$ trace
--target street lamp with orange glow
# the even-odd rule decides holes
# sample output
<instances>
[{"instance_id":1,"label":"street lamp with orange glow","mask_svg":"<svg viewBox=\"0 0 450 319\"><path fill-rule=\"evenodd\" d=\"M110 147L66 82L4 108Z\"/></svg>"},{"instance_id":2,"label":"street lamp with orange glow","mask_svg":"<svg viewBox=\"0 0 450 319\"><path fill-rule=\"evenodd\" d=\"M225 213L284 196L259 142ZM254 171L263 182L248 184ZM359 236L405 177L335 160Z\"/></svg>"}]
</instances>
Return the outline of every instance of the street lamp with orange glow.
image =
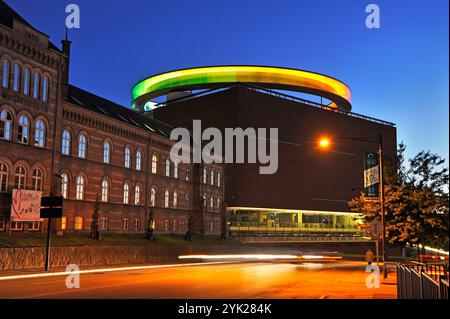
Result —
<instances>
[{"instance_id":1,"label":"street lamp with orange glow","mask_svg":"<svg viewBox=\"0 0 450 319\"><path fill-rule=\"evenodd\" d=\"M380 187L379 192L380 208L382 228L382 236L381 241L382 251L383 271L384 279L387 279L387 268L386 266L387 256L385 244L385 237L386 233L385 228L385 220L384 197L384 190L383 167L383 149L382 136L380 133L377 141L359 138L347 137L333 137L333 139L338 139L356 141L375 144L378 146L379 173L379 179ZM318 142L320 148L324 149L328 149L331 144L331 139L328 137L321 137Z\"/></svg>"}]
</instances>

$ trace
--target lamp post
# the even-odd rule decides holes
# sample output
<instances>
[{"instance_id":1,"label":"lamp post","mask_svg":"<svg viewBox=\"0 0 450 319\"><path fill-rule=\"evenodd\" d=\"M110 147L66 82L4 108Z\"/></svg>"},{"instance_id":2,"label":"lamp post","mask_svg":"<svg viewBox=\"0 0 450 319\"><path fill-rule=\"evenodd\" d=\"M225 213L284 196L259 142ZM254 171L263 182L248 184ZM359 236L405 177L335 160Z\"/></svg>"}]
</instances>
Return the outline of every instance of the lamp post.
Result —
<instances>
[{"instance_id":1,"label":"lamp post","mask_svg":"<svg viewBox=\"0 0 450 319\"><path fill-rule=\"evenodd\" d=\"M377 146L378 157L379 163L379 177L380 181L379 194L380 208L382 228L381 249L382 253L383 269L383 278L387 280L387 270L385 262L387 261L387 255L385 241L386 234L385 219L384 196L384 187L383 164L383 145L382 134L379 134L377 141L360 138L352 137L333 137L334 139L338 139L356 141L374 144L378 145ZM329 138L322 138L319 142L319 147L326 149L330 146L331 142Z\"/></svg>"}]
</instances>

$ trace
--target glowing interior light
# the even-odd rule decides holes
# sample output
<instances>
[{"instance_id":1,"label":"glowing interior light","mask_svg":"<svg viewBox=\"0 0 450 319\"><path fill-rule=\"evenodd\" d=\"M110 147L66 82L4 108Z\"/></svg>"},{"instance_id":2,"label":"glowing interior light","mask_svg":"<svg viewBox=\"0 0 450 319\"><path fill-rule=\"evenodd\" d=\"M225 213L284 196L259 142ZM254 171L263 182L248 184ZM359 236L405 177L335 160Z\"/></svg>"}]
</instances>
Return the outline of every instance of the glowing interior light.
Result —
<instances>
[{"instance_id":1,"label":"glowing interior light","mask_svg":"<svg viewBox=\"0 0 450 319\"><path fill-rule=\"evenodd\" d=\"M320 138L319 145L322 148L328 148L330 144L330 140L327 138L322 138L321 140Z\"/></svg>"}]
</instances>

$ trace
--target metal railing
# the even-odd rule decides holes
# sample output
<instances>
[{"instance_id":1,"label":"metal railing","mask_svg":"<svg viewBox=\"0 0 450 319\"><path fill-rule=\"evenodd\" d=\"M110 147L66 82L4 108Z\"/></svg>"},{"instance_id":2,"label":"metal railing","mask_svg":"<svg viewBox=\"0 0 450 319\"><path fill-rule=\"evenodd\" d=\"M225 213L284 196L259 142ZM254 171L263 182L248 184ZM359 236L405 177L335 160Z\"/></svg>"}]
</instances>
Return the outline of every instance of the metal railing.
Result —
<instances>
[{"instance_id":1,"label":"metal railing","mask_svg":"<svg viewBox=\"0 0 450 319\"><path fill-rule=\"evenodd\" d=\"M406 265L397 264L397 295L399 299L448 299L448 291L449 287L448 280L448 263L428 264L415 263L413 264L404 264Z\"/></svg>"}]
</instances>

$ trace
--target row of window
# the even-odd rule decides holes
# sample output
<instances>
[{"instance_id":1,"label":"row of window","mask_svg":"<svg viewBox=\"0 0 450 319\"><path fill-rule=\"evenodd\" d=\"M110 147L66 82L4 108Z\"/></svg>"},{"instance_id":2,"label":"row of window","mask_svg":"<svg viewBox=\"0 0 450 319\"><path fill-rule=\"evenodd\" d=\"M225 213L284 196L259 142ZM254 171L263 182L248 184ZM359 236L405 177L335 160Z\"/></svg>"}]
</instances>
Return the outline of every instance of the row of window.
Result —
<instances>
[{"instance_id":1,"label":"row of window","mask_svg":"<svg viewBox=\"0 0 450 319\"><path fill-rule=\"evenodd\" d=\"M212 169L210 172L210 185L214 186L215 184L217 187L221 187L221 174L219 171L217 174L217 180L215 180L215 177L214 172ZM208 172L206 167L204 167L203 172L203 184L207 184L208 182Z\"/></svg>"},{"instance_id":2,"label":"row of window","mask_svg":"<svg viewBox=\"0 0 450 319\"><path fill-rule=\"evenodd\" d=\"M28 176L26 168L22 165L18 165L14 171L14 185L13 183L15 189L27 189L27 176ZM32 170L31 179L31 190L42 191L43 189L43 180L44 176L43 171L39 168ZM8 190L9 167L4 163L0 161L0 192L7 192Z\"/></svg>"},{"instance_id":3,"label":"row of window","mask_svg":"<svg viewBox=\"0 0 450 319\"><path fill-rule=\"evenodd\" d=\"M13 78L12 89L16 92L20 92L28 96L32 94L32 97L36 99L40 99L45 102L49 101L48 100L50 81L47 75L42 76L42 86L41 83L41 76L36 70L32 76L32 71L27 67L22 70L21 66L17 63L15 63L11 71L11 65L8 59L4 58L2 62L2 78L1 82L3 88L10 88L10 78L12 73Z\"/></svg>"},{"instance_id":4,"label":"row of window","mask_svg":"<svg viewBox=\"0 0 450 319\"><path fill-rule=\"evenodd\" d=\"M13 115L7 110L3 110L0 114L0 139L8 140L11 141L13 133L14 119ZM17 142L26 145L30 144L31 121L27 115L20 115L18 123ZM33 145L37 147L44 148L45 146L46 130L46 126L43 120L39 119L34 122L34 140Z\"/></svg>"}]
</instances>

